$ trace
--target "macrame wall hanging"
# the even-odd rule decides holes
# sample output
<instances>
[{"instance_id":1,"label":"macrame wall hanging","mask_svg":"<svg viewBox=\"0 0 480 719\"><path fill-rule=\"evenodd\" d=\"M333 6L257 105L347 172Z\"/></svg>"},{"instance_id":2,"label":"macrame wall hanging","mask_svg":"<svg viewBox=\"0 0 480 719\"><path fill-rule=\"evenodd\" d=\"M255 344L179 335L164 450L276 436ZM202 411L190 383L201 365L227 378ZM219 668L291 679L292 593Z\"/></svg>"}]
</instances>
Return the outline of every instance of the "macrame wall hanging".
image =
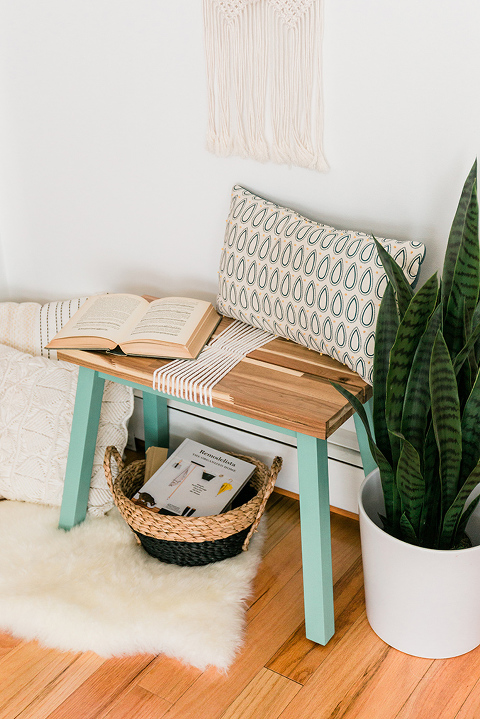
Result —
<instances>
[{"instance_id":1,"label":"macrame wall hanging","mask_svg":"<svg viewBox=\"0 0 480 719\"><path fill-rule=\"evenodd\" d=\"M203 0L209 109L207 144L209 150L220 156L233 155L300 166L322 171L329 169L322 151L323 123L322 90L322 70L323 0Z\"/></svg>"}]
</instances>

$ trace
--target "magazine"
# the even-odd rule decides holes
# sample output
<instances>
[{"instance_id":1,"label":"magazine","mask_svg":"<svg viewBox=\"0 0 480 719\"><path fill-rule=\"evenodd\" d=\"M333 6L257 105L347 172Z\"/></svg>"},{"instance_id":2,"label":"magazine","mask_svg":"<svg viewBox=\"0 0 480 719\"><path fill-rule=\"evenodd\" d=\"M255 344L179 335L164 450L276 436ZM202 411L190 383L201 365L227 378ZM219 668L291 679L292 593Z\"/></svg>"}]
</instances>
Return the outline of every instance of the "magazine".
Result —
<instances>
[{"instance_id":1,"label":"magazine","mask_svg":"<svg viewBox=\"0 0 480 719\"><path fill-rule=\"evenodd\" d=\"M255 465L186 438L181 444L133 497L133 501L140 505L161 513L183 516L207 516L219 514L226 510L254 472Z\"/></svg>"}]
</instances>

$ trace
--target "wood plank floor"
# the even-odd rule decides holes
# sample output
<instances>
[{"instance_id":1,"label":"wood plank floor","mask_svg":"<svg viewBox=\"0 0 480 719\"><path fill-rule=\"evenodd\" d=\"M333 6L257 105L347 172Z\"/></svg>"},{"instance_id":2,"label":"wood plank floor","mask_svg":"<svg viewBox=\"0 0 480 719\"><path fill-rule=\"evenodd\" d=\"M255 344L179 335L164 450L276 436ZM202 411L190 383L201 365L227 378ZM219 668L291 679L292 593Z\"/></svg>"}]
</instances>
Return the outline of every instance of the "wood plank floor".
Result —
<instances>
[{"instance_id":1,"label":"wood plank floor","mask_svg":"<svg viewBox=\"0 0 480 719\"><path fill-rule=\"evenodd\" d=\"M388 647L372 632L365 617L358 524L350 518L332 514L332 532L337 634L324 648L304 638L298 502L276 494L270 499L268 508L269 528L264 557L247 610L247 630L244 648L226 676L212 669L203 673L162 656L144 655L104 660L92 653L64 653L0 634L0 719L194 719L402 719L478 719L480 715L480 648L460 658L434 661L410 657Z\"/></svg>"}]
</instances>

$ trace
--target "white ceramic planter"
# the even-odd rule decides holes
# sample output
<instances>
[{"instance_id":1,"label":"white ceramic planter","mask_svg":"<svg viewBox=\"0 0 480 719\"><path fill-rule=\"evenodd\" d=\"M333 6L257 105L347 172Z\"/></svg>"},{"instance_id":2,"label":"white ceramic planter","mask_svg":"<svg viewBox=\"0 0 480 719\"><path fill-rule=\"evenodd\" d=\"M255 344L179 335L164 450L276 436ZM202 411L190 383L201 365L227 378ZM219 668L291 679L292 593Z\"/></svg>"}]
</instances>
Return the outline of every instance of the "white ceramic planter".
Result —
<instances>
[{"instance_id":1,"label":"white ceramic planter","mask_svg":"<svg viewBox=\"0 0 480 719\"><path fill-rule=\"evenodd\" d=\"M426 658L446 658L464 654L480 644L480 545L480 510L474 512L467 528L473 547L461 550L433 550L414 546L390 536L382 530L378 513L385 513L379 473L376 469L363 482L359 496L359 510L367 615L370 625L380 638L393 647L405 653Z\"/></svg>"}]
</instances>

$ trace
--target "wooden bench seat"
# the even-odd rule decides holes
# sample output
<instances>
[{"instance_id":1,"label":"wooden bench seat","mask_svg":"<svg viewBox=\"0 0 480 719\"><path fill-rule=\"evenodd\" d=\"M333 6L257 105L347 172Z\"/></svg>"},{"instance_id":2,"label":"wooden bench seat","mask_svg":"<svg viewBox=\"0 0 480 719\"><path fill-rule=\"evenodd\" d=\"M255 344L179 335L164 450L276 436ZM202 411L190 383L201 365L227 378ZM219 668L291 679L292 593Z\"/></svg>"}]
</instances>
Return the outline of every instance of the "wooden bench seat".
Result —
<instances>
[{"instance_id":1,"label":"wooden bench seat","mask_svg":"<svg viewBox=\"0 0 480 719\"><path fill-rule=\"evenodd\" d=\"M306 629L307 637L324 645L334 632L327 451L327 439L353 413L349 404L331 385L332 380L343 384L365 404L371 397L371 388L355 373L326 355L322 355L287 340L276 338L263 347L249 354L217 384L213 391L213 408L205 408L214 415L234 417L296 437L299 480ZM107 378L143 390L146 445L168 445L167 395L152 389L153 372L168 360L120 356L96 352L71 350L58 352L59 359L79 365L80 369L60 522L62 528L69 529L85 517L104 382ZM375 467L366 444L363 427L356 422L365 473ZM224 317L216 333L226 328L230 320ZM191 405L195 403L176 399Z\"/></svg>"}]
</instances>

